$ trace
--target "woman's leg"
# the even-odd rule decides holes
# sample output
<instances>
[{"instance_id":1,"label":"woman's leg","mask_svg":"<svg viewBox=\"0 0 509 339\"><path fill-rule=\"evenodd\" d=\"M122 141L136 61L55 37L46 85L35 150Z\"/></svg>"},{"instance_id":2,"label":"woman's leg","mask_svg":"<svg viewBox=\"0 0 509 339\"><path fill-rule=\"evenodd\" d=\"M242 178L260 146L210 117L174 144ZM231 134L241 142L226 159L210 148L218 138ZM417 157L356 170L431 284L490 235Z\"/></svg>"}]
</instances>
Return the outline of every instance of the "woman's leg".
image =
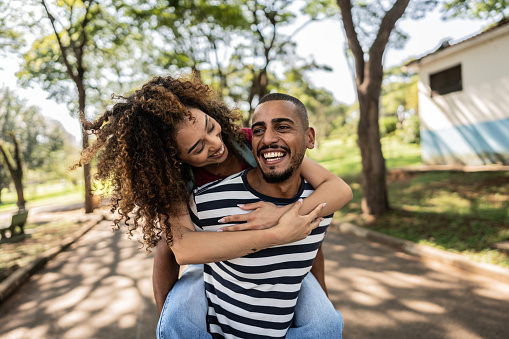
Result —
<instances>
[{"instance_id":1,"label":"woman's leg","mask_svg":"<svg viewBox=\"0 0 509 339\"><path fill-rule=\"evenodd\" d=\"M157 327L157 339L181 339L194 338L198 339L213 338L207 331L206 316L207 318L207 303L204 284L203 273L203 265L190 265L176 283L166 298Z\"/></svg>"},{"instance_id":2,"label":"woman's leg","mask_svg":"<svg viewBox=\"0 0 509 339\"><path fill-rule=\"evenodd\" d=\"M303 282L296 306L293 324L286 334L286 339L315 339L322 338L331 339L342 338L342 333L344 324L342 316L340 312L336 310L312 273L308 273Z\"/></svg>"}]
</instances>

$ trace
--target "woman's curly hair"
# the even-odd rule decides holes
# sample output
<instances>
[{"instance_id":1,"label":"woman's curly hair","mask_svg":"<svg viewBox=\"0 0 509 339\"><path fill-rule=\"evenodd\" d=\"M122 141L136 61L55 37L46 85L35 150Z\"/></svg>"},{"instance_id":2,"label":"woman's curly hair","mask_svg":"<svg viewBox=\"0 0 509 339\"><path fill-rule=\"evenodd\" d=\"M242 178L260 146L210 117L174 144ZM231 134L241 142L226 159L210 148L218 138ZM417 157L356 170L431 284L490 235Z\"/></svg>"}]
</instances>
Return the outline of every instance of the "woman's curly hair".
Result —
<instances>
[{"instance_id":1,"label":"woman's curly hair","mask_svg":"<svg viewBox=\"0 0 509 339\"><path fill-rule=\"evenodd\" d=\"M193 120L188 108L199 109L215 119L222 127L222 139L229 151L236 156L241 157L232 145L231 140L245 141L239 130L240 114L230 109L212 93L211 89L196 78L189 79L166 76L153 78L131 95L116 97L121 100L92 123L81 117L84 128L90 133L97 136L96 141L82 152L80 160L70 168L74 169L87 163L99 152L95 179L112 187L111 212L118 211L120 217L114 220L114 228L119 229L123 220L130 234L140 226L143 234L143 243L147 246L147 250L156 245L164 232L168 244L172 244L173 236L169 218L183 213L183 207L187 208L190 196L187 185L191 179L180 163L176 135L181 124L187 119Z\"/></svg>"}]
</instances>

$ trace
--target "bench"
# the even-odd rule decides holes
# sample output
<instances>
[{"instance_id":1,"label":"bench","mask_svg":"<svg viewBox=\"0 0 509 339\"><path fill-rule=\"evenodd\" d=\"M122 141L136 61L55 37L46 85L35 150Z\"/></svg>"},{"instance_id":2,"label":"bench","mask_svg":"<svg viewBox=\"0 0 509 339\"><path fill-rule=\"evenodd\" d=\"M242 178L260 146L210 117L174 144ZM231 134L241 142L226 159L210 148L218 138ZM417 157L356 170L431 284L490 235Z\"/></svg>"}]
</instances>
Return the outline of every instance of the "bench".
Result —
<instances>
[{"instance_id":1,"label":"bench","mask_svg":"<svg viewBox=\"0 0 509 339\"><path fill-rule=\"evenodd\" d=\"M9 229L10 232L10 236L9 237L11 238L16 235L23 234L24 234L24 226L27 220L28 214L28 210L24 210L26 211L18 212L19 213L13 215L11 221L10 225L8 224L0 226L0 234L2 239L8 238L6 237L6 233ZM16 227L18 227L20 232L16 232Z\"/></svg>"}]
</instances>

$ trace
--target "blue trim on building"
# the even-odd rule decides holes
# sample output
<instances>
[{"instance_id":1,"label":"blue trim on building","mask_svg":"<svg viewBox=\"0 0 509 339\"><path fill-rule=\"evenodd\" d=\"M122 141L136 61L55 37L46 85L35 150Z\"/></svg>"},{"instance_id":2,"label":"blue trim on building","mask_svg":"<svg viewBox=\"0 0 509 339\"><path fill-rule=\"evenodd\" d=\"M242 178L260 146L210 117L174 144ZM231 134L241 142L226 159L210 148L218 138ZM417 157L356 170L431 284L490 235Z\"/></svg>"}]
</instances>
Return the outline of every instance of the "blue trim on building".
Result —
<instances>
[{"instance_id":1,"label":"blue trim on building","mask_svg":"<svg viewBox=\"0 0 509 339\"><path fill-rule=\"evenodd\" d=\"M421 129L421 136L422 158L424 163L429 164L457 164L476 165L491 164L495 163L509 165L509 118L500 120L492 121L468 125L455 126L450 128L439 130L427 130Z\"/></svg>"}]
</instances>

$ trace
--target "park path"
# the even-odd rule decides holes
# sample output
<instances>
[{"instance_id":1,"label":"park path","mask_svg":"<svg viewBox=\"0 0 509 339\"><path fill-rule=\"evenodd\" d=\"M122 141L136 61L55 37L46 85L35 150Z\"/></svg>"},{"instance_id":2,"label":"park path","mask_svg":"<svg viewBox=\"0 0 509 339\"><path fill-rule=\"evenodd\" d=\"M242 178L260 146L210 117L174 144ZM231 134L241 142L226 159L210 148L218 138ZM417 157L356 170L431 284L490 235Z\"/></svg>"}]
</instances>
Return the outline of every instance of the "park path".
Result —
<instances>
[{"instance_id":1,"label":"park path","mask_svg":"<svg viewBox=\"0 0 509 339\"><path fill-rule=\"evenodd\" d=\"M345 320L344 339L368 338L449 338L453 339L486 338L509 338L509 285L444 265L420 260L382 245L331 230L326 237L324 248L329 296L336 308L342 312ZM153 301L151 280L152 256L138 249L138 243L119 232L111 233L111 220L99 223L68 249L58 255L43 269L18 289L16 293L0 305L0 338L77 339L137 339L154 338L157 319L157 310Z\"/></svg>"}]
</instances>

